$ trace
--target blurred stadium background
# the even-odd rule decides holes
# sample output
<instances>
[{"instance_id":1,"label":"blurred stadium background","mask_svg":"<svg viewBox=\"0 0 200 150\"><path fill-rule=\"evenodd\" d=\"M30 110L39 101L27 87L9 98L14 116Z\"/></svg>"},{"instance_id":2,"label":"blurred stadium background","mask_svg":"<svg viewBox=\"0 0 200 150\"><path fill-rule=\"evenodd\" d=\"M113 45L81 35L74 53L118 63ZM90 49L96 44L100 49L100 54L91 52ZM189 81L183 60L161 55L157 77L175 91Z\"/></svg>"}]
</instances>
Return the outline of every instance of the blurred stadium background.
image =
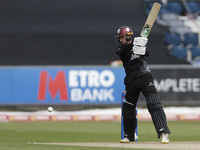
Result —
<instances>
[{"instance_id":1,"label":"blurred stadium background","mask_svg":"<svg viewBox=\"0 0 200 150\"><path fill-rule=\"evenodd\" d=\"M16 113L16 111L26 112L32 112L46 110L48 106L52 106L58 111L67 111L88 109L95 108L116 108L120 107L121 97L121 93L124 89L123 80L125 74L118 57L115 53L116 46L114 37L118 28L124 25L130 26L138 37L153 3L158 1L162 6L159 14L149 37L148 48L150 52L150 56L147 60L154 76L156 85L163 104L167 107L178 107L182 106L187 107L196 107L200 105L200 45L200 4L199 0L95 0L16 0L0 0L0 66L0 111L0 120L37 120L29 113L25 115ZM179 114L171 115L172 120L199 120L200 116L198 113L192 114L191 110L184 112L190 114L190 116L184 116ZM48 116L48 114L43 114L38 120L59 120L56 116ZM61 120L76 120L77 117L62 114ZM145 99L141 95L138 105L141 108L145 108ZM81 117L84 120L97 120L101 118L92 116ZM120 115L114 114L114 119L119 120ZM102 120L109 119L113 120L113 116L109 118L103 118ZM7 111L15 111L9 114Z\"/></svg>"}]
</instances>

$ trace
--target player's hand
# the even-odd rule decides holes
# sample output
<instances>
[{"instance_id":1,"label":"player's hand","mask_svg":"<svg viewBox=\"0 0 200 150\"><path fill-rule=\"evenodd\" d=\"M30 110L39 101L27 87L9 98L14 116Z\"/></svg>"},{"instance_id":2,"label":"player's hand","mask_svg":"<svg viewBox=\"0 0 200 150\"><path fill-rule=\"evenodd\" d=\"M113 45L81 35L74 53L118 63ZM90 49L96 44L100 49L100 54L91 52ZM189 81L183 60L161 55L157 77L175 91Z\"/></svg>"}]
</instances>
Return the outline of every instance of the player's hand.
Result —
<instances>
[{"instance_id":1,"label":"player's hand","mask_svg":"<svg viewBox=\"0 0 200 150\"><path fill-rule=\"evenodd\" d=\"M134 46L139 46L143 47L146 46L146 45L148 41L149 40L145 37L135 37L133 43Z\"/></svg>"},{"instance_id":2,"label":"player's hand","mask_svg":"<svg viewBox=\"0 0 200 150\"><path fill-rule=\"evenodd\" d=\"M146 47L144 46L140 46L134 45L132 49L133 53L136 54L141 55L145 55L146 51Z\"/></svg>"}]
</instances>

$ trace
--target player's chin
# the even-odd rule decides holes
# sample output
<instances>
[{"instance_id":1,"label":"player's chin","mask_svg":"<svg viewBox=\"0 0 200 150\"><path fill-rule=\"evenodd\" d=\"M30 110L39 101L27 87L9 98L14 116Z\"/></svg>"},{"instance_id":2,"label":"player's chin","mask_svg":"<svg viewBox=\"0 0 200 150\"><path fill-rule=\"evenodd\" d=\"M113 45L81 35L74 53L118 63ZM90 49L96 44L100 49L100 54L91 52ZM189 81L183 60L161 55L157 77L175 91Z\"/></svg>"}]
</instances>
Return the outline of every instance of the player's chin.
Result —
<instances>
[{"instance_id":1,"label":"player's chin","mask_svg":"<svg viewBox=\"0 0 200 150\"><path fill-rule=\"evenodd\" d=\"M126 42L121 42L121 44L125 46L130 44L132 43Z\"/></svg>"},{"instance_id":2,"label":"player's chin","mask_svg":"<svg viewBox=\"0 0 200 150\"><path fill-rule=\"evenodd\" d=\"M132 39L131 41L127 42L127 45L129 45L133 43Z\"/></svg>"}]
</instances>

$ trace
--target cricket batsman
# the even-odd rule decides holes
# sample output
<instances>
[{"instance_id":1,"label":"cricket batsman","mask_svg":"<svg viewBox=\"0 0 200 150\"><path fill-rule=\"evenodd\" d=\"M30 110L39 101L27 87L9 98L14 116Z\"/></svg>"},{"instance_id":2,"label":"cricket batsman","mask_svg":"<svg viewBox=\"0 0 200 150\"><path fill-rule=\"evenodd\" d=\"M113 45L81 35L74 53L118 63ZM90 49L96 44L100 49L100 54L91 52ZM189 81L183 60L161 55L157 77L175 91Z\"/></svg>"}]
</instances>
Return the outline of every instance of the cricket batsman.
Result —
<instances>
[{"instance_id":1,"label":"cricket batsman","mask_svg":"<svg viewBox=\"0 0 200 150\"><path fill-rule=\"evenodd\" d=\"M166 116L161 102L154 84L152 75L150 71L147 66L147 62L144 58L150 55L146 49L146 45L149 40L145 37L134 37L133 34L134 34L131 28L127 26L121 26L117 31L116 37L118 45L116 53L120 58L123 64L125 70L126 76L124 80L125 87L126 93L125 97L127 101L123 103L122 112L124 127L124 139L119 142L126 143L135 141L135 134L134 134L137 123L136 114L135 112L137 100L141 91L146 98L147 108L152 118L153 123L157 132L158 138L162 137L161 143L169 143L168 134L172 134L171 133L168 127L167 122Z\"/></svg>"}]
</instances>

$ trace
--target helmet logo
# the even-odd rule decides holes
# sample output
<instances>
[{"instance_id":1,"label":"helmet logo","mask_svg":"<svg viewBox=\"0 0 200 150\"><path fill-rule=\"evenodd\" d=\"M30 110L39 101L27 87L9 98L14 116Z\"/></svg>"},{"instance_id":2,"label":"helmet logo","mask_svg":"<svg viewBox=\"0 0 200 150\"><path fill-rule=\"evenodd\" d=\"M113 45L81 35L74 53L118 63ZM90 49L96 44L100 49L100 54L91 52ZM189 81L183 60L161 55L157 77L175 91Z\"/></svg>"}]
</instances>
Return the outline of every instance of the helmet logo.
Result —
<instances>
[{"instance_id":1,"label":"helmet logo","mask_svg":"<svg viewBox=\"0 0 200 150\"><path fill-rule=\"evenodd\" d=\"M129 32L131 30L128 28L126 28L126 31Z\"/></svg>"},{"instance_id":2,"label":"helmet logo","mask_svg":"<svg viewBox=\"0 0 200 150\"><path fill-rule=\"evenodd\" d=\"M117 33L119 34L120 33L120 29L118 29Z\"/></svg>"}]
</instances>

